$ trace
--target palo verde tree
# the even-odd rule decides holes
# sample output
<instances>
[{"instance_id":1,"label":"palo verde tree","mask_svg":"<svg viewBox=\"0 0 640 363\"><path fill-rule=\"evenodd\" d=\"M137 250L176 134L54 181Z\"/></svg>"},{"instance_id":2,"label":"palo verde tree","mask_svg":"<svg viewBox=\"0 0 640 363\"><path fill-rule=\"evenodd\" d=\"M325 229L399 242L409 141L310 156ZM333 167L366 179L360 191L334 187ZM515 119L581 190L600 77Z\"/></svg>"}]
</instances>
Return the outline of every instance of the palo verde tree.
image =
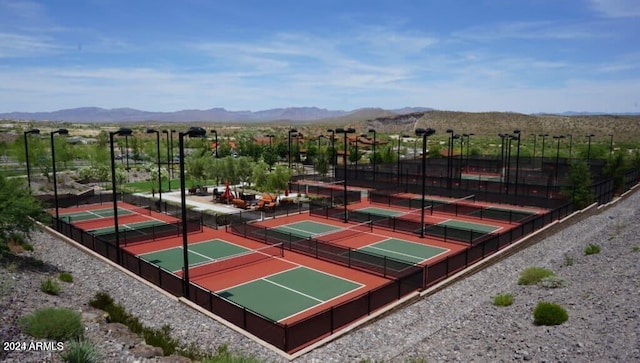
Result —
<instances>
[{"instance_id":1,"label":"palo verde tree","mask_svg":"<svg viewBox=\"0 0 640 363\"><path fill-rule=\"evenodd\" d=\"M8 179L0 173L0 258L8 249L8 243L13 240L18 241L24 240L35 227L36 221L43 217L43 210L41 205L32 195L20 179Z\"/></svg>"}]
</instances>

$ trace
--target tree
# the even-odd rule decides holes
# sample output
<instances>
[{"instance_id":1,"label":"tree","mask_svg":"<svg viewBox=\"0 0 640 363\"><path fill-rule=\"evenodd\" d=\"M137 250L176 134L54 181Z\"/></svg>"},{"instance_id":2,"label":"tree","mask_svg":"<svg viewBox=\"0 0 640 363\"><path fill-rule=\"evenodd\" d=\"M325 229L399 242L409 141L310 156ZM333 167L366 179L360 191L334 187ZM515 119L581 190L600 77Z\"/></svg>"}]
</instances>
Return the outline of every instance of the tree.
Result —
<instances>
[{"instance_id":1,"label":"tree","mask_svg":"<svg viewBox=\"0 0 640 363\"><path fill-rule=\"evenodd\" d=\"M327 152L325 151L320 151L316 156L314 162L314 166L316 171L324 177L328 174L329 168L329 156Z\"/></svg>"},{"instance_id":2,"label":"tree","mask_svg":"<svg viewBox=\"0 0 640 363\"><path fill-rule=\"evenodd\" d=\"M626 163L623 153L617 153L609 158L603 170L603 174L614 179L614 189L616 193L622 193L624 186L624 179Z\"/></svg>"},{"instance_id":3,"label":"tree","mask_svg":"<svg viewBox=\"0 0 640 363\"><path fill-rule=\"evenodd\" d=\"M268 178L268 172L269 166L265 163L256 163L253 167L252 174L252 178L254 183L258 189L264 188L267 182Z\"/></svg>"},{"instance_id":4,"label":"tree","mask_svg":"<svg viewBox=\"0 0 640 363\"><path fill-rule=\"evenodd\" d=\"M292 174L292 171L287 167L279 165L274 170L268 177L267 182L265 186L270 191L277 191L285 190L287 187Z\"/></svg>"},{"instance_id":5,"label":"tree","mask_svg":"<svg viewBox=\"0 0 640 363\"><path fill-rule=\"evenodd\" d=\"M253 171L252 164L253 164L250 157L244 157L244 156L234 160L236 165L235 169L237 175L240 182L248 184L250 187Z\"/></svg>"},{"instance_id":6,"label":"tree","mask_svg":"<svg viewBox=\"0 0 640 363\"><path fill-rule=\"evenodd\" d=\"M205 165L207 164L206 159L207 157L198 156L194 154L186 158L185 165L186 172L192 180L194 180L198 184L203 184L205 177Z\"/></svg>"},{"instance_id":7,"label":"tree","mask_svg":"<svg viewBox=\"0 0 640 363\"><path fill-rule=\"evenodd\" d=\"M594 196L591 190L592 179L588 165L585 160L577 160L571 164L569 175L569 185L562 188L562 194L568 197L573 202L575 209L582 209L594 202Z\"/></svg>"},{"instance_id":8,"label":"tree","mask_svg":"<svg viewBox=\"0 0 640 363\"><path fill-rule=\"evenodd\" d=\"M36 225L36 220L42 219L44 215L42 206L31 194L20 179L8 179L4 176L0 174L0 259L5 251L7 251L9 242L13 240L22 240L29 235Z\"/></svg>"},{"instance_id":9,"label":"tree","mask_svg":"<svg viewBox=\"0 0 640 363\"><path fill-rule=\"evenodd\" d=\"M279 155L278 157L276 150L272 147L268 146L264 148L264 151L262 155L263 160L271 169L275 163L279 160Z\"/></svg>"}]
</instances>

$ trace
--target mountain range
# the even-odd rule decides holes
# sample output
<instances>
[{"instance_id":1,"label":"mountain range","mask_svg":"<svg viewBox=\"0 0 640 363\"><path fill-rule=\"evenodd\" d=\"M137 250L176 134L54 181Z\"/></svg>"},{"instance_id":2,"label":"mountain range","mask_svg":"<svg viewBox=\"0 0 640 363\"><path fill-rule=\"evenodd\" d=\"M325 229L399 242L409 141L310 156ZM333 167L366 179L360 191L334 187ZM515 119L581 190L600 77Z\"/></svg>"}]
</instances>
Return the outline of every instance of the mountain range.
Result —
<instances>
[{"instance_id":1,"label":"mountain range","mask_svg":"<svg viewBox=\"0 0 640 363\"><path fill-rule=\"evenodd\" d=\"M183 110L172 112L159 112L143 111L130 108L123 108L107 109L96 107L77 108L60 110L51 112L22 112L0 113L0 119L43 121L58 121L91 123L134 122L156 121L163 122L253 122L294 121L305 122L361 114L374 117L392 114L403 114L429 111L433 109L421 107L409 107L392 110L385 110L378 108L368 108L349 111L330 110L313 107L299 107L279 108L257 111L230 111L223 108L214 108L206 110Z\"/></svg>"}]
</instances>

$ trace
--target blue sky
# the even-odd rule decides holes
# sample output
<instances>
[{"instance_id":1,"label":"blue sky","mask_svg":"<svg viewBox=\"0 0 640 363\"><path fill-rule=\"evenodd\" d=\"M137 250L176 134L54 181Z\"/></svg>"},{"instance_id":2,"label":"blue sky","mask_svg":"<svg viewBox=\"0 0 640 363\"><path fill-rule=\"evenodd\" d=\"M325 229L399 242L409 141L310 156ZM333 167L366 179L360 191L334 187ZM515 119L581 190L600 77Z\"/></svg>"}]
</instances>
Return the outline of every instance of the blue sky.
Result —
<instances>
[{"instance_id":1,"label":"blue sky","mask_svg":"<svg viewBox=\"0 0 640 363\"><path fill-rule=\"evenodd\" d=\"M111 108L129 107L149 111L171 111L220 107L230 110L261 110L280 107L313 106L335 110L350 110L364 107L399 108L411 105L458 111L511 111L524 113L569 111L640 112L640 1L636 0L399 0L387 1L281 0L230 1L196 0L171 1L61 0L35 1L0 0L0 112L25 111L47 111L88 106Z\"/></svg>"}]
</instances>

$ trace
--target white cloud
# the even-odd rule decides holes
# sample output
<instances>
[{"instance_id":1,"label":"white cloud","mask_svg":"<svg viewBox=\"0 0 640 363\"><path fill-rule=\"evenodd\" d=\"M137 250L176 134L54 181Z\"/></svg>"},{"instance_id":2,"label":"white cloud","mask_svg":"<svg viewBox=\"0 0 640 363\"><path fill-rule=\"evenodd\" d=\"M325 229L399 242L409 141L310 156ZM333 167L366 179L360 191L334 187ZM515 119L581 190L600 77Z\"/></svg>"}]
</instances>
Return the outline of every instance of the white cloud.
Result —
<instances>
[{"instance_id":1,"label":"white cloud","mask_svg":"<svg viewBox=\"0 0 640 363\"><path fill-rule=\"evenodd\" d=\"M590 5L593 10L601 14L602 16L612 18L640 17L640 2L637 0L589 0Z\"/></svg>"}]
</instances>

